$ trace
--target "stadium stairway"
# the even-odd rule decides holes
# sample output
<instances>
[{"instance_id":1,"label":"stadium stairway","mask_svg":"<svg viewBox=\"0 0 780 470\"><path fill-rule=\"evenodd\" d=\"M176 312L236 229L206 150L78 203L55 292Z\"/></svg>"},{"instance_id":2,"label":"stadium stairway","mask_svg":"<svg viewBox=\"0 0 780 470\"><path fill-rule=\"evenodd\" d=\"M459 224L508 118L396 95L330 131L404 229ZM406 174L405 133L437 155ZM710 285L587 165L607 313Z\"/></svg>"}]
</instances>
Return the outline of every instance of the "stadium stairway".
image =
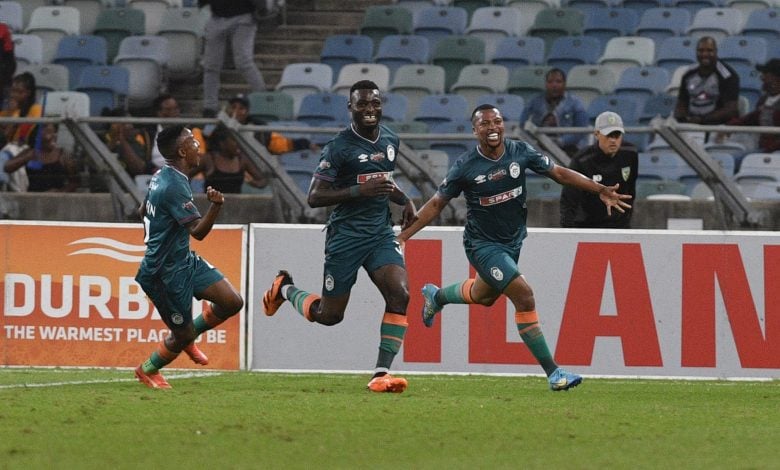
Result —
<instances>
[{"instance_id":1,"label":"stadium stairway","mask_svg":"<svg viewBox=\"0 0 780 470\"><path fill-rule=\"evenodd\" d=\"M285 66L290 63L301 62L318 62L324 39L331 34L357 34L366 8L371 5L393 4L392 0L287 0L286 15L279 14L261 18L258 23L258 30L255 47L255 60L269 88L275 87ZM184 115L199 116L201 112L202 84L202 75L194 79L170 85L170 91L177 99ZM227 63L221 74L220 98L223 102L238 93L246 93L250 91L241 74L233 67L231 54L227 53L226 58Z\"/></svg>"}]
</instances>

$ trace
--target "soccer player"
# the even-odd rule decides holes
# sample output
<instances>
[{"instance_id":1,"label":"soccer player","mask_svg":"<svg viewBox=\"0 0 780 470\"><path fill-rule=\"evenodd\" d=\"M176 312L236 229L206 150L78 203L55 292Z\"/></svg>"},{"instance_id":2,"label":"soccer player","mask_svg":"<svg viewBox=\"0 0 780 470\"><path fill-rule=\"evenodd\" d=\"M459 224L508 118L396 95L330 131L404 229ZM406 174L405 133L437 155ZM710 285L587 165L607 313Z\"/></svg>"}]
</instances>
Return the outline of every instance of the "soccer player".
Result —
<instances>
[{"instance_id":1,"label":"soccer player","mask_svg":"<svg viewBox=\"0 0 780 470\"><path fill-rule=\"evenodd\" d=\"M138 211L144 222L146 251L135 279L157 308L170 333L158 346L148 359L135 369L136 378L150 388L172 388L158 370L175 360L183 350L196 364L206 365L209 359L192 343L200 334L220 324L243 308L244 300L221 272L190 250L189 236L203 240L211 230L224 201L224 195L210 187L205 192L211 205L203 218L195 206L187 174L200 161L199 144L189 129L181 125L174 125L163 129L157 136L157 145L165 159L165 165L153 176L145 199ZM192 321L192 296L212 302Z\"/></svg>"},{"instance_id":2,"label":"soccer player","mask_svg":"<svg viewBox=\"0 0 780 470\"><path fill-rule=\"evenodd\" d=\"M458 158L439 187L436 194L418 211L416 220L399 234L398 241L402 244L438 216L451 199L463 193L467 203L467 221L462 242L468 259L477 272L477 277L441 288L429 283L423 287L423 321L426 326L431 327L436 314L447 304L478 304L489 306L502 294L507 296L514 305L516 325L521 338L545 371L551 390L566 390L580 384L582 378L561 368L555 363L539 325L533 291L519 271L517 263L523 240L526 236L526 201L525 170L529 169L546 176L561 184L570 185L589 192L598 193L608 212L615 209L621 212L630 207L624 200L631 196L616 193L618 185L605 186L591 180L579 173L558 165L526 143L504 139L504 122L501 112L494 105L482 104L473 111L471 119L478 145Z\"/></svg>"},{"instance_id":3,"label":"soccer player","mask_svg":"<svg viewBox=\"0 0 780 470\"><path fill-rule=\"evenodd\" d=\"M276 276L271 287L263 296L265 315L274 315L285 300L289 300L298 313L310 321L330 326L341 322L360 266L365 269L385 300L385 309L380 328L380 343L375 372L366 388L374 392L403 392L408 384L406 379L392 376L388 373L394 358L402 344L407 326L406 311L409 298L405 265L401 250L395 239L388 201L403 206L401 226L405 227L412 221L415 213L414 203L391 181L399 145L398 136L380 123L382 112L381 95L375 82L357 81L350 89L348 108L351 114L351 124L324 147L309 190L308 203L312 208L336 205L328 221L325 250L324 277L321 296L307 292L295 286L289 273L283 270Z\"/></svg>"}]
</instances>

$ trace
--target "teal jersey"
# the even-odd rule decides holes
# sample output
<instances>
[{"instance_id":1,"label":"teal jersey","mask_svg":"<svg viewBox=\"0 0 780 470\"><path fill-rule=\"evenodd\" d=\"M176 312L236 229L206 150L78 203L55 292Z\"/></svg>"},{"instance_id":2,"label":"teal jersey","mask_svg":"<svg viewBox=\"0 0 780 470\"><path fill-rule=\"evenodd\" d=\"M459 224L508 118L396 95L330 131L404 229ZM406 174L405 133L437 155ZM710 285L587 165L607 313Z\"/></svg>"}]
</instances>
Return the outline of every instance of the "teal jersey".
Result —
<instances>
[{"instance_id":1,"label":"teal jersey","mask_svg":"<svg viewBox=\"0 0 780 470\"><path fill-rule=\"evenodd\" d=\"M483 241L505 244L514 249L519 249L526 234L526 218L527 214L526 199L525 170L529 169L537 173L546 174L554 167L554 163L547 157L526 143L504 139L505 152L499 159L493 160L483 155L477 146L459 157L449 170L447 176L438 189L438 193L449 200L463 193L467 203L467 220L463 240L476 242Z\"/></svg>"},{"instance_id":2,"label":"teal jersey","mask_svg":"<svg viewBox=\"0 0 780 470\"><path fill-rule=\"evenodd\" d=\"M194 256L190 250L190 234L185 225L201 216L194 203L191 188L187 176L172 167L166 165L154 175L151 180L145 201L145 211L144 222L146 251L139 270L149 275L164 275L174 272L190 265L190 259Z\"/></svg>"},{"instance_id":3,"label":"teal jersey","mask_svg":"<svg viewBox=\"0 0 780 470\"><path fill-rule=\"evenodd\" d=\"M398 154L399 139L395 133L380 124L378 138L373 142L359 135L350 127L342 131L323 148L319 164L313 177L332 183L334 189L340 189L363 183L373 178L384 177L391 179L395 168L395 160ZM347 235L368 236L384 233L392 227L388 196L355 199L338 204L332 212L328 223L340 233Z\"/></svg>"}]
</instances>

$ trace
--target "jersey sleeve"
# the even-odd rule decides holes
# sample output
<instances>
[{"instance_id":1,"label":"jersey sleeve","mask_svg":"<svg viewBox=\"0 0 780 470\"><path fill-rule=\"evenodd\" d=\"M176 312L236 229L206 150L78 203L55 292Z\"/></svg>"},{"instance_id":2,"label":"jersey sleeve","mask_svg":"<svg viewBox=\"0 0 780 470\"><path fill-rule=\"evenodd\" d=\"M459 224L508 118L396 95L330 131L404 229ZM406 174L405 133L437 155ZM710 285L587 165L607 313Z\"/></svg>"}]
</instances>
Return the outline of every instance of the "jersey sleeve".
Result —
<instances>
[{"instance_id":1,"label":"jersey sleeve","mask_svg":"<svg viewBox=\"0 0 780 470\"><path fill-rule=\"evenodd\" d=\"M445 178L440 185L437 192L447 199L452 199L458 197L464 188L462 183L463 177L463 173L462 160L459 159L449 170Z\"/></svg>"},{"instance_id":2,"label":"jersey sleeve","mask_svg":"<svg viewBox=\"0 0 780 470\"><path fill-rule=\"evenodd\" d=\"M330 141L322 150L319 163L314 173L314 177L326 181L331 182L335 181L339 172L340 162L338 157L338 153L334 151L334 141Z\"/></svg>"},{"instance_id":3,"label":"jersey sleeve","mask_svg":"<svg viewBox=\"0 0 780 470\"><path fill-rule=\"evenodd\" d=\"M182 185L175 185L167 189L165 196L165 201L172 218L176 220L178 224L183 226L192 221L201 218L201 216L193 201L191 191L187 191Z\"/></svg>"},{"instance_id":4,"label":"jersey sleeve","mask_svg":"<svg viewBox=\"0 0 780 470\"><path fill-rule=\"evenodd\" d=\"M555 166L549 156L543 154L527 143L522 143L525 147L526 154L528 155L528 168L537 173L544 174L548 173Z\"/></svg>"}]
</instances>

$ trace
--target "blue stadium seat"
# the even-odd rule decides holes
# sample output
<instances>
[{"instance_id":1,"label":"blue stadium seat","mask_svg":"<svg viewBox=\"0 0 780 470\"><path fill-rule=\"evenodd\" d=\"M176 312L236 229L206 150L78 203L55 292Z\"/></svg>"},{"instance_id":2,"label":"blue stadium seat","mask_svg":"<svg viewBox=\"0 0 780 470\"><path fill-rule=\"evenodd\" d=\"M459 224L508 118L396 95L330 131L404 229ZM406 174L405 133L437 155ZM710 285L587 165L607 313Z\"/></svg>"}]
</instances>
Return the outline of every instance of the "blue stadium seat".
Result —
<instances>
[{"instance_id":1,"label":"blue stadium seat","mask_svg":"<svg viewBox=\"0 0 780 470\"><path fill-rule=\"evenodd\" d=\"M576 65L589 64L595 64L600 57L603 51L601 42L598 38L586 36L563 36L554 40L547 57L547 65L553 67L562 69L568 74L569 70Z\"/></svg>"},{"instance_id":2,"label":"blue stadium seat","mask_svg":"<svg viewBox=\"0 0 780 470\"><path fill-rule=\"evenodd\" d=\"M640 18L645 11L651 8L655 8L668 6L666 0L623 0L622 8L630 9L636 12Z\"/></svg>"},{"instance_id":3,"label":"blue stadium seat","mask_svg":"<svg viewBox=\"0 0 780 470\"><path fill-rule=\"evenodd\" d=\"M682 177L690 175L693 171L684 159L674 152L662 151L661 152L641 153L639 157L639 163L640 173L637 178L644 179L651 179L679 181Z\"/></svg>"},{"instance_id":4,"label":"blue stadium seat","mask_svg":"<svg viewBox=\"0 0 780 470\"><path fill-rule=\"evenodd\" d=\"M286 170L300 170L312 173L316 170L320 156L318 152L314 152L310 150L298 150L285 153L279 156L279 161Z\"/></svg>"},{"instance_id":5,"label":"blue stadium seat","mask_svg":"<svg viewBox=\"0 0 780 470\"><path fill-rule=\"evenodd\" d=\"M639 117L640 126L648 123L657 116L665 118L672 114L678 97L668 94L658 94L647 99L645 102Z\"/></svg>"},{"instance_id":6,"label":"blue stadium seat","mask_svg":"<svg viewBox=\"0 0 780 470\"><path fill-rule=\"evenodd\" d=\"M721 40L718 45L718 58L732 66L738 63L750 66L754 66L757 64L763 64L770 58L768 54L769 45L765 38L749 36L738 35L727 37Z\"/></svg>"},{"instance_id":7,"label":"blue stadium seat","mask_svg":"<svg viewBox=\"0 0 780 470\"><path fill-rule=\"evenodd\" d=\"M633 34L639 22L639 16L635 10L624 8L615 7L595 10L586 15L583 30L583 35L598 38L603 45L611 38L619 36L625 36Z\"/></svg>"},{"instance_id":8,"label":"blue stadium seat","mask_svg":"<svg viewBox=\"0 0 780 470\"><path fill-rule=\"evenodd\" d=\"M481 64L485 62L485 45L483 40L479 38L471 36L451 36L440 39L437 43L431 58L431 64L443 67L445 71L445 90L449 90L452 85L457 79L462 68L467 65L474 64Z\"/></svg>"},{"instance_id":9,"label":"blue stadium seat","mask_svg":"<svg viewBox=\"0 0 780 470\"><path fill-rule=\"evenodd\" d=\"M721 0L671 0L669 5L679 8L683 8L690 12L691 17L695 16L697 12L705 8L715 8L723 6Z\"/></svg>"},{"instance_id":10,"label":"blue stadium seat","mask_svg":"<svg viewBox=\"0 0 780 470\"><path fill-rule=\"evenodd\" d=\"M768 41L775 41L780 40L780 6L774 8L758 9L751 12L748 17L742 30L741 34L751 36L762 37Z\"/></svg>"},{"instance_id":11,"label":"blue stadium seat","mask_svg":"<svg viewBox=\"0 0 780 470\"><path fill-rule=\"evenodd\" d=\"M408 101L407 97L399 93L386 92L382 94L382 116L384 121L396 121L401 122L406 120L408 112Z\"/></svg>"},{"instance_id":12,"label":"blue stadium seat","mask_svg":"<svg viewBox=\"0 0 780 470\"><path fill-rule=\"evenodd\" d=\"M416 35L388 35L383 38L380 43L378 49L374 58L374 62L386 65L389 69L392 75L399 66L407 64L421 64L428 63L430 59L430 47L428 39L424 36Z\"/></svg>"},{"instance_id":13,"label":"blue stadium seat","mask_svg":"<svg viewBox=\"0 0 780 470\"><path fill-rule=\"evenodd\" d=\"M625 126L637 125L639 118L639 114L642 104L636 97L628 96L621 96L613 93L595 97L587 106L586 111L588 115L589 121L593 122L598 115L605 111L613 111L620 115L624 122Z\"/></svg>"},{"instance_id":14,"label":"blue stadium seat","mask_svg":"<svg viewBox=\"0 0 780 470\"><path fill-rule=\"evenodd\" d=\"M740 63L732 64L732 65L740 80L740 95L746 97L748 100L750 110L754 109L756 103L758 99L763 93L763 83L759 72L754 67Z\"/></svg>"},{"instance_id":15,"label":"blue stadium seat","mask_svg":"<svg viewBox=\"0 0 780 470\"><path fill-rule=\"evenodd\" d=\"M493 54L489 59L490 63L506 66L510 70L518 66L543 64L545 60L544 49L544 41L540 38L529 36L521 37L506 37L499 42Z\"/></svg>"},{"instance_id":16,"label":"blue stadium seat","mask_svg":"<svg viewBox=\"0 0 780 470\"><path fill-rule=\"evenodd\" d=\"M461 140L431 139L429 143L430 150L438 150L446 152L451 163L453 161L464 152L470 150L474 145L473 140ZM450 121L435 123L429 126L429 134L443 134L470 135L472 132L472 126L469 118L461 118Z\"/></svg>"},{"instance_id":17,"label":"blue stadium seat","mask_svg":"<svg viewBox=\"0 0 780 470\"><path fill-rule=\"evenodd\" d=\"M719 41L728 36L738 34L743 25L742 12L734 8L724 8L710 7L699 9L695 14L689 27L686 32L687 35L699 38L706 36L710 36Z\"/></svg>"},{"instance_id":18,"label":"blue stadium seat","mask_svg":"<svg viewBox=\"0 0 780 470\"><path fill-rule=\"evenodd\" d=\"M414 120L425 122L428 126L438 123L468 118L470 112L466 98L462 96L454 94L440 94L427 96L423 98Z\"/></svg>"},{"instance_id":19,"label":"blue stadium seat","mask_svg":"<svg viewBox=\"0 0 780 470\"><path fill-rule=\"evenodd\" d=\"M99 116L104 108L113 109L126 107L125 100L129 92L129 73L124 67L111 65L103 66L87 66L83 68L74 89L90 96L90 115Z\"/></svg>"},{"instance_id":20,"label":"blue stadium seat","mask_svg":"<svg viewBox=\"0 0 780 470\"><path fill-rule=\"evenodd\" d=\"M107 60L107 43L103 37L91 35L74 35L63 37L60 41L53 62L57 64L63 65L68 68L71 84L77 83L82 69L88 65L105 65Z\"/></svg>"},{"instance_id":21,"label":"blue stadium seat","mask_svg":"<svg viewBox=\"0 0 780 470\"><path fill-rule=\"evenodd\" d=\"M665 68L672 74L679 67L683 65L690 65L696 63L696 39L689 37L671 37L666 39L660 44L658 44L655 62L656 65Z\"/></svg>"},{"instance_id":22,"label":"blue stadium seat","mask_svg":"<svg viewBox=\"0 0 780 470\"><path fill-rule=\"evenodd\" d=\"M334 77L338 77L338 75L342 66L351 63L367 63L372 61L373 57L374 44L371 38L368 36L357 34L335 34L327 37L324 42L320 55L320 62L330 66Z\"/></svg>"},{"instance_id":23,"label":"blue stadium seat","mask_svg":"<svg viewBox=\"0 0 780 470\"><path fill-rule=\"evenodd\" d=\"M643 12L636 30L636 34L645 37L649 37L655 40L656 44L660 44L665 39L671 37L684 35L691 22L691 14L688 10L681 8L668 7L666 8L651 8Z\"/></svg>"},{"instance_id":24,"label":"blue stadium seat","mask_svg":"<svg viewBox=\"0 0 780 470\"><path fill-rule=\"evenodd\" d=\"M335 93L327 92L309 94L303 98L300 108L296 117L298 121L304 122L312 126L317 126L325 122L335 121L344 124L349 121L349 115L347 107L347 99L343 96Z\"/></svg>"},{"instance_id":25,"label":"blue stadium seat","mask_svg":"<svg viewBox=\"0 0 780 470\"><path fill-rule=\"evenodd\" d=\"M614 93L621 96L631 96L637 98L637 101L643 103L650 97L664 92L670 81L670 75L667 70L661 67L653 66L645 67L630 67L623 72L615 88Z\"/></svg>"},{"instance_id":26,"label":"blue stadium seat","mask_svg":"<svg viewBox=\"0 0 780 470\"><path fill-rule=\"evenodd\" d=\"M359 34L367 36L371 38L375 47L378 47L382 38L388 35L405 35L412 34L413 30L413 17L411 11L397 5L371 5L366 8L362 21L359 28Z\"/></svg>"},{"instance_id":27,"label":"blue stadium seat","mask_svg":"<svg viewBox=\"0 0 780 470\"><path fill-rule=\"evenodd\" d=\"M438 39L448 36L456 36L464 34L468 23L468 13L464 8L449 6L431 6L420 11L415 20L413 31L414 35L421 35L427 37L433 48Z\"/></svg>"}]
</instances>

